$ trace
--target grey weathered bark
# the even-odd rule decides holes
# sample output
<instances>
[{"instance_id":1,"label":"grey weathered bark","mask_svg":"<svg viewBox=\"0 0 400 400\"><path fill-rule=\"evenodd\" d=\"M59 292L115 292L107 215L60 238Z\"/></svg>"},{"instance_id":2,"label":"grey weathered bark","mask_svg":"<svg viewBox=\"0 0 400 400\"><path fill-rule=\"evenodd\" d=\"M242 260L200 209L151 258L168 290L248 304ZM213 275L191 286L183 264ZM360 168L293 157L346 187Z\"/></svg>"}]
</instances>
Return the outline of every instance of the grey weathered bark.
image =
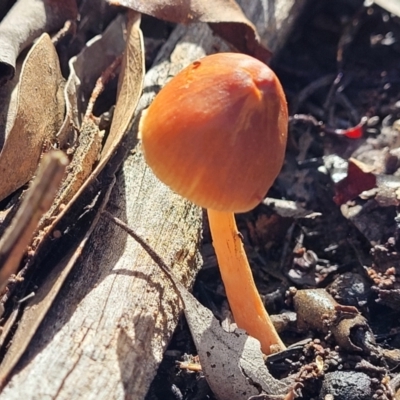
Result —
<instances>
[{"instance_id":1,"label":"grey weathered bark","mask_svg":"<svg viewBox=\"0 0 400 400\"><path fill-rule=\"evenodd\" d=\"M153 378L181 311L181 305L169 281L138 244L119 228L103 218L93 233L79 263L59 294L8 384L0 395L0 399L143 399ZM201 237L201 210L176 195L157 180L145 165L139 146L136 146L120 172L107 209L147 239L149 244L171 267L180 280L189 288L201 264L199 253L199 241ZM206 24L197 24L187 27L177 27L157 58L157 64L146 76L144 93L139 108L145 108L154 95L152 88L161 86L171 77L190 62L208 53L225 50L224 43L214 36ZM258 18L265 18L255 7ZM288 17L287 12L279 18Z\"/></svg>"}]
</instances>

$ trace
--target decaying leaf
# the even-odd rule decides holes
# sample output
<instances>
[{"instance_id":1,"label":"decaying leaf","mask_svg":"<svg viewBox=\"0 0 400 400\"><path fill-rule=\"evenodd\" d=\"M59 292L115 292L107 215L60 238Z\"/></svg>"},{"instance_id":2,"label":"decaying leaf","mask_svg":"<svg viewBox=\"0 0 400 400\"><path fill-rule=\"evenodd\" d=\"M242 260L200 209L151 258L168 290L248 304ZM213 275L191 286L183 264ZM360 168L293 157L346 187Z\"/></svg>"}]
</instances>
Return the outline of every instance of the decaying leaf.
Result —
<instances>
[{"instance_id":1,"label":"decaying leaf","mask_svg":"<svg viewBox=\"0 0 400 400\"><path fill-rule=\"evenodd\" d=\"M107 0L111 4L124 6L145 14L153 16L157 18L173 22L180 23L207 22L215 32L235 46L241 52L252 55L257 58L268 63L271 54L266 48L261 45L259 36L253 23L248 20L238 5L234 0L216 0L212 2L205 0L198 0L194 1L186 0L157 0L153 1L141 0Z\"/></svg>"},{"instance_id":2,"label":"decaying leaf","mask_svg":"<svg viewBox=\"0 0 400 400\"><path fill-rule=\"evenodd\" d=\"M259 341L249 336L243 330L237 330L232 333L225 332L217 320L208 309L204 307L187 291L182 287L177 286L185 305L184 312L190 328L191 333L197 349L204 374L211 388L219 400L246 400L251 396L265 392L271 398L283 400L292 389L289 385L274 378L269 372L264 362Z\"/></svg>"},{"instance_id":3,"label":"decaying leaf","mask_svg":"<svg viewBox=\"0 0 400 400\"><path fill-rule=\"evenodd\" d=\"M58 1L50 0L18 0L0 23L0 84L3 84L14 76L16 60L21 51L31 44L35 39L45 32L52 32L61 28L66 20L71 19L75 19L77 15L77 8L75 0Z\"/></svg>"},{"instance_id":4,"label":"decaying leaf","mask_svg":"<svg viewBox=\"0 0 400 400\"><path fill-rule=\"evenodd\" d=\"M339 205L346 203L347 201L355 198L364 191L370 190L375 187L377 182L376 177L370 170L365 168L369 166L362 167L364 164L355 159L349 159L347 177L338 183L336 184L334 201Z\"/></svg>"},{"instance_id":5,"label":"decaying leaf","mask_svg":"<svg viewBox=\"0 0 400 400\"><path fill-rule=\"evenodd\" d=\"M30 180L36 170L44 144L51 144L55 140L55 136L61 125L64 114L64 102L62 94L63 80L60 70L58 57L50 38L47 34L43 34L28 54L22 68L18 92L18 105L14 124L7 138L0 155L0 199L3 199Z\"/></svg>"}]
</instances>

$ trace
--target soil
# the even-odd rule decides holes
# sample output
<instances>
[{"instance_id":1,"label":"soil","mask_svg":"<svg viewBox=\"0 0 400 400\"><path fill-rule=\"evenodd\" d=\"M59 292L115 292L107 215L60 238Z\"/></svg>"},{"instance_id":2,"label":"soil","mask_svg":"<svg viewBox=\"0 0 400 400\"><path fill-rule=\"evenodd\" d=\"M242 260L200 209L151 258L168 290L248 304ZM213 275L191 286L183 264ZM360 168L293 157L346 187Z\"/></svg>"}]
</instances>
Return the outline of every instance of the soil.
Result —
<instances>
[{"instance_id":1,"label":"soil","mask_svg":"<svg viewBox=\"0 0 400 400\"><path fill-rule=\"evenodd\" d=\"M276 378L292 375L304 386L298 391L301 399L389 399L395 396L400 359L400 294L399 263L400 129L400 19L375 5L366 6L359 0L333 1L311 2L299 20L285 48L273 58L272 66L281 80L288 100L291 118L285 164L266 201L250 213L236 215L257 285L269 312L276 315L283 340L289 347L287 351L267 358L267 365ZM202 375L197 369L196 350L183 316L148 394L147 400L186 400L215 399ZM228 326L232 321L206 223L202 252L204 264L194 287L194 295ZM320 323L298 322L303 308L314 307L320 295L324 296L329 294L334 300L335 318L326 318L327 311L323 307L315 311L321 318ZM296 291L322 289L316 292L303 292L296 305ZM332 334L343 320L347 320L345 329ZM271 199L285 200L280 203Z\"/></svg>"}]
</instances>

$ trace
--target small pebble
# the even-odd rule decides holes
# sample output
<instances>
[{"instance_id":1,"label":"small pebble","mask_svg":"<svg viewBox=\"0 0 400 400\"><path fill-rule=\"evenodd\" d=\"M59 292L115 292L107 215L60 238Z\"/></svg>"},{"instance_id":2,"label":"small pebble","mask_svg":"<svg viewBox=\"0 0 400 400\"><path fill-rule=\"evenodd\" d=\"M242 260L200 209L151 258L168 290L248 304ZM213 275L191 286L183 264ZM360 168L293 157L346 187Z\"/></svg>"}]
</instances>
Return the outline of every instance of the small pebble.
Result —
<instances>
[{"instance_id":1,"label":"small pebble","mask_svg":"<svg viewBox=\"0 0 400 400\"><path fill-rule=\"evenodd\" d=\"M328 395L332 395L335 400L368 400L372 399L371 384L371 379L365 374L360 372L346 371L334 371L336 372L326 373L318 400L325 400Z\"/></svg>"}]
</instances>

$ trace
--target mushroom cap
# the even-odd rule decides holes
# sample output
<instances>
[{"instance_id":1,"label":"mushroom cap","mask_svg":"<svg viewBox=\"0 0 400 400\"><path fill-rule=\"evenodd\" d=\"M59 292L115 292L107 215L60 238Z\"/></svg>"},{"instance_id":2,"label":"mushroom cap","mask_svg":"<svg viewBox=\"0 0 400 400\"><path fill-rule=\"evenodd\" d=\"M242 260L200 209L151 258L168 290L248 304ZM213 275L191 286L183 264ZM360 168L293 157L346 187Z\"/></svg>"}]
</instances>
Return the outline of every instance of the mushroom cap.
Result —
<instances>
[{"instance_id":1,"label":"mushroom cap","mask_svg":"<svg viewBox=\"0 0 400 400\"><path fill-rule=\"evenodd\" d=\"M201 207L230 212L244 212L253 208L261 201L280 171L283 162L287 137L288 113L284 92L278 79L272 70L262 62L247 55L235 53L217 53L194 62L174 77L159 93L142 117L139 130L146 161L158 178L178 193Z\"/></svg>"}]
</instances>

